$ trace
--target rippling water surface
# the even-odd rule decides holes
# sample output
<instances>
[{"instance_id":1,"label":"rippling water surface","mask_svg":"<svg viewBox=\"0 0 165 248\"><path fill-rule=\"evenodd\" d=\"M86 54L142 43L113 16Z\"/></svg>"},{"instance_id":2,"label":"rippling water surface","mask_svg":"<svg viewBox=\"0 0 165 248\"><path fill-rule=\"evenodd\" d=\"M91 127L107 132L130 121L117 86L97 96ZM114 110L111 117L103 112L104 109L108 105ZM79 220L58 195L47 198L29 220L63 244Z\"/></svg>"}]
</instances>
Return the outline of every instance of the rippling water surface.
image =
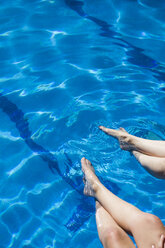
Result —
<instances>
[{"instance_id":1,"label":"rippling water surface","mask_svg":"<svg viewBox=\"0 0 165 248\"><path fill-rule=\"evenodd\" d=\"M101 247L96 230L94 211L94 201L83 196L80 163L81 156L85 156L92 161L99 176L108 188L121 197L145 211L158 215L165 222L164 210L165 200L165 182L154 178L144 171L130 154L120 150L117 142L99 131L98 126L102 124L114 128L122 126L131 133L143 137L154 139L165 139L164 109L165 103L165 24L165 4L163 0L129 0L125 1L117 0L94 1L58 0L13 0L0 1L0 125L0 248L47 248L54 247L59 248L66 247L70 248Z\"/></svg>"}]
</instances>

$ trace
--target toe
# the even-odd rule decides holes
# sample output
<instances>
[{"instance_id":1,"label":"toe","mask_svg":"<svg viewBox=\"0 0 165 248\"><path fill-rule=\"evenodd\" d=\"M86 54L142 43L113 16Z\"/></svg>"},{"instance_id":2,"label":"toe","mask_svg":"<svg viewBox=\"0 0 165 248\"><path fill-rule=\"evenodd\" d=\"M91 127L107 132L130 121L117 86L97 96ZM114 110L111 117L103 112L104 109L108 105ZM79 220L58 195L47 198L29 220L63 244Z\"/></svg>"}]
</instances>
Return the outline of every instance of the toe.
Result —
<instances>
[{"instance_id":1,"label":"toe","mask_svg":"<svg viewBox=\"0 0 165 248\"><path fill-rule=\"evenodd\" d=\"M106 133L110 132L109 131L109 129L103 126L99 126L99 130L100 129Z\"/></svg>"},{"instance_id":2,"label":"toe","mask_svg":"<svg viewBox=\"0 0 165 248\"><path fill-rule=\"evenodd\" d=\"M89 160L87 160L87 164L89 169L93 171L95 173L94 167L93 166Z\"/></svg>"},{"instance_id":3,"label":"toe","mask_svg":"<svg viewBox=\"0 0 165 248\"><path fill-rule=\"evenodd\" d=\"M85 158L84 156L81 160L81 163L84 163L86 159Z\"/></svg>"},{"instance_id":4,"label":"toe","mask_svg":"<svg viewBox=\"0 0 165 248\"><path fill-rule=\"evenodd\" d=\"M104 127L105 126L99 126L100 130L101 130L107 134L113 137L117 138L119 135L119 134L118 130L116 130Z\"/></svg>"},{"instance_id":5,"label":"toe","mask_svg":"<svg viewBox=\"0 0 165 248\"><path fill-rule=\"evenodd\" d=\"M81 162L82 168L86 163L86 158L84 156L81 160Z\"/></svg>"},{"instance_id":6,"label":"toe","mask_svg":"<svg viewBox=\"0 0 165 248\"><path fill-rule=\"evenodd\" d=\"M86 163L89 165L91 165L91 162L90 161L86 159Z\"/></svg>"},{"instance_id":7,"label":"toe","mask_svg":"<svg viewBox=\"0 0 165 248\"><path fill-rule=\"evenodd\" d=\"M125 128L120 127L120 130L126 133L128 132L124 129Z\"/></svg>"},{"instance_id":8,"label":"toe","mask_svg":"<svg viewBox=\"0 0 165 248\"><path fill-rule=\"evenodd\" d=\"M125 131L125 129L121 127L119 128L121 131Z\"/></svg>"}]
</instances>

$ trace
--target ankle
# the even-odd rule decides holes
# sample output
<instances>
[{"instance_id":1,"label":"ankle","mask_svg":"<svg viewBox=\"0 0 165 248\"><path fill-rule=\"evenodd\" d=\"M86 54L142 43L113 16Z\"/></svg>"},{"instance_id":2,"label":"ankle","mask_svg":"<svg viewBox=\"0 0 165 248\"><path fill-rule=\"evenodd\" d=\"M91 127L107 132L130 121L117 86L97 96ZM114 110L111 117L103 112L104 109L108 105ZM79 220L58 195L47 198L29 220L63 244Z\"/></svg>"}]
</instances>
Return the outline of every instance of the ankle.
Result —
<instances>
[{"instance_id":1,"label":"ankle","mask_svg":"<svg viewBox=\"0 0 165 248\"><path fill-rule=\"evenodd\" d=\"M126 141L130 146L131 149L134 149L136 146L136 137L132 135L128 135L130 136L127 136L126 140L127 139Z\"/></svg>"},{"instance_id":2,"label":"ankle","mask_svg":"<svg viewBox=\"0 0 165 248\"><path fill-rule=\"evenodd\" d=\"M131 138L132 147L133 146L135 151L139 151L139 149L138 149L140 141L139 142L139 137L133 136Z\"/></svg>"},{"instance_id":3,"label":"ankle","mask_svg":"<svg viewBox=\"0 0 165 248\"><path fill-rule=\"evenodd\" d=\"M97 200L97 196L98 196L100 191L101 191L103 185L102 185L100 181L95 181L92 186L92 187L94 194L94 195Z\"/></svg>"}]
</instances>

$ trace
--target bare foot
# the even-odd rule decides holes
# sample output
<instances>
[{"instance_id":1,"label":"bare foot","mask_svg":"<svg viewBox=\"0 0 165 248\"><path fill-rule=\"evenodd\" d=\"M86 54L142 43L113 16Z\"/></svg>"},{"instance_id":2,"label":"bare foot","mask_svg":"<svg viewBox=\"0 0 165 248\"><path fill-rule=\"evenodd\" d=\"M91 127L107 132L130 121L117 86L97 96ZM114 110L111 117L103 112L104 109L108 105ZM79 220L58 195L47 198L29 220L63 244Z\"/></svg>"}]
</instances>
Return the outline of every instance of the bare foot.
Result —
<instances>
[{"instance_id":1,"label":"bare foot","mask_svg":"<svg viewBox=\"0 0 165 248\"><path fill-rule=\"evenodd\" d=\"M103 126L99 126L100 130L101 130L107 134L117 139L118 139L120 146L121 149L131 151L135 149L135 147L133 143L133 138L134 136L129 134L124 128L120 128L119 130L111 129L107 128Z\"/></svg>"},{"instance_id":2,"label":"bare foot","mask_svg":"<svg viewBox=\"0 0 165 248\"><path fill-rule=\"evenodd\" d=\"M84 176L83 181L85 185L84 188L84 194L88 196L93 196L94 198L99 184L99 180L95 174L94 168L93 167L89 160L85 159L87 158L82 158L81 160L82 170L84 174Z\"/></svg>"}]
</instances>

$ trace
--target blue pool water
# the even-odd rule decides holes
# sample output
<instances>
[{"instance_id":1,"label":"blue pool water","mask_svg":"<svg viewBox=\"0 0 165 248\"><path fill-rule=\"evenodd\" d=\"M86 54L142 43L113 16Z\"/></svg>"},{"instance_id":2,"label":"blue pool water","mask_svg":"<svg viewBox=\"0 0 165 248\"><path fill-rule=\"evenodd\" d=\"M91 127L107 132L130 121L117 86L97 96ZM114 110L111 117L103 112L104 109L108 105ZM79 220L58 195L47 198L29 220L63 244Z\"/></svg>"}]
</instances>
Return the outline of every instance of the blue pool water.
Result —
<instances>
[{"instance_id":1,"label":"blue pool water","mask_svg":"<svg viewBox=\"0 0 165 248\"><path fill-rule=\"evenodd\" d=\"M52 247L59 248L65 247L69 248L102 247L97 236L93 200L83 196L82 174L80 168L80 158L85 156L92 161L98 175L107 187L119 196L145 211L158 215L165 225L164 207L165 203L165 182L154 178L144 171L133 157L127 152L121 151L116 141L99 131L98 126L103 125L115 128L122 126L131 133L143 137L154 139L165 139L164 107L165 103L165 58L164 54L165 40L164 14L165 4L163 0L129 0L125 1L117 0L94 1L58 0L7 0L1 1L0 15L0 145L0 248L48 248Z\"/></svg>"}]
</instances>

